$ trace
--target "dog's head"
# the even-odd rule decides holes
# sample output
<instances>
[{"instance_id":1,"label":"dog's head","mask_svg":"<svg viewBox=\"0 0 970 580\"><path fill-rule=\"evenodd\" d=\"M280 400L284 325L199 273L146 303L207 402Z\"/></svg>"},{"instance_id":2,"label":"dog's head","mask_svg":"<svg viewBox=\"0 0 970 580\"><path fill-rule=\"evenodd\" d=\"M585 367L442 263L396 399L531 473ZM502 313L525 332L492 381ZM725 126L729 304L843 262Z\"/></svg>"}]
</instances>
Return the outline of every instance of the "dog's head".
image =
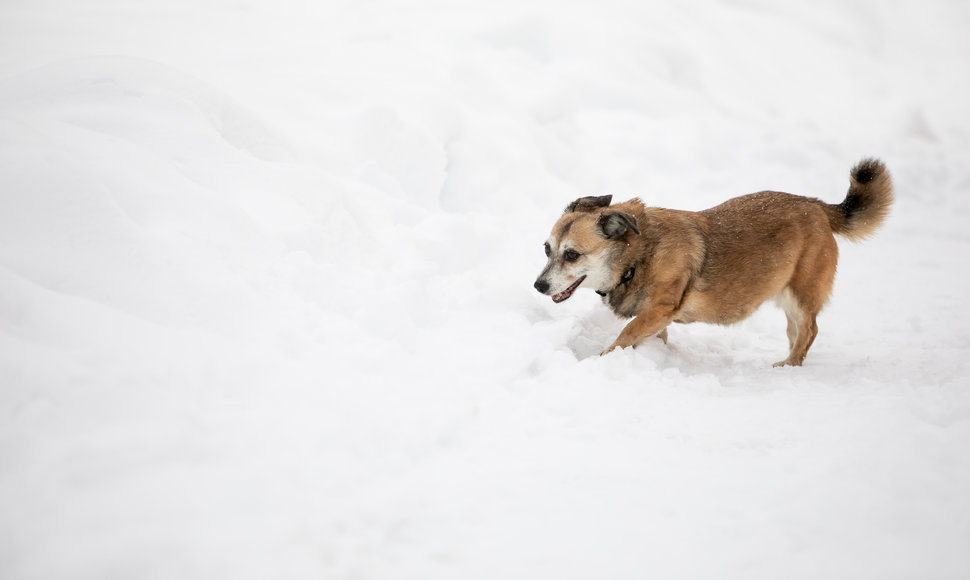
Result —
<instances>
[{"instance_id":1,"label":"dog's head","mask_svg":"<svg viewBox=\"0 0 970 580\"><path fill-rule=\"evenodd\" d=\"M636 218L628 213L609 209L612 195L594 197L584 197L576 200L568 205L563 215L556 223L544 246L548 261L533 286L540 292L551 297L554 302L561 302L571 297L575 290L581 287L593 288L603 294L610 292L619 283L623 272L617 272L616 258L626 244L625 239L631 235L639 235Z\"/></svg>"}]
</instances>

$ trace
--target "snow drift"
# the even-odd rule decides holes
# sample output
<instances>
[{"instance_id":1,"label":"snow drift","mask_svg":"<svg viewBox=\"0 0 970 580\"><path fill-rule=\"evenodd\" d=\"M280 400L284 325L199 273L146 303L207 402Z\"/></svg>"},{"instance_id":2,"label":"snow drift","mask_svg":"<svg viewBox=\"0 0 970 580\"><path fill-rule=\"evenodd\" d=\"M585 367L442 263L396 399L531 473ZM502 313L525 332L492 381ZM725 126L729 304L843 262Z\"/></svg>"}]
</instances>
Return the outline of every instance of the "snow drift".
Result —
<instances>
[{"instance_id":1,"label":"snow drift","mask_svg":"<svg viewBox=\"0 0 970 580\"><path fill-rule=\"evenodd\" d=\"M864 1L803 4L754 2L552 4L220 2L17 4L5 9L0 65L0 569L4 578L914 578L958 579L969 575L970 383L966 268L970 137L967 8L959 2L930 2L911 9ZM623 326L588 292L558 306L531 290L549 228L564 205L580 195L609 193L685 210L706 208L734 195L770 188L840 201L853 163L870 154L885 160L897 185L897 205L883 231L861 245L844 244L833 301L819 318L820 333L803 369L770 369L786 348L783 313L767 307L738 327L676 326L669 341L596 357Z\"/></svg>"}]
</instances>

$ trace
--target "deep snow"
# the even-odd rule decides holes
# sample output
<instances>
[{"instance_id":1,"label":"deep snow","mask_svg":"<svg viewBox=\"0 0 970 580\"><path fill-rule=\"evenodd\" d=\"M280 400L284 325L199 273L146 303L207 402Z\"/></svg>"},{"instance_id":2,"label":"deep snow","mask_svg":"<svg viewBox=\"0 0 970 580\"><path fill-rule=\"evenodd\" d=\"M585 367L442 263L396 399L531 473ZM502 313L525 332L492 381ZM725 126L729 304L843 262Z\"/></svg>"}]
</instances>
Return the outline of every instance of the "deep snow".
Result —
<instances>
[{"instance_id":1,"label":"deep snow","mask_svg":"<svg viewBox=\"0 0 970 580\"><path fill-rule=\"evenodd\" d=\"M970 159L970 5L956 0L905 4L857 0L652 2L396 2L16 0L0 7L0 576L4 578L415 578L954 579L970 577L970 317L966 308ZM738 194L769 188L841 201L853 163L870 154L886 160L896 183L898 205L881 233L861 245L843 244L834 298L819 320L820 334L803 368L769 368L785 354L784 315L769 305L737 327L675 326L669 341L596 357L623 326L588 290L557 306L530 288L544 261L541 245L562 207L577 196L608 193L681 209L703 209Z\"/></svg>"}]
</instances>

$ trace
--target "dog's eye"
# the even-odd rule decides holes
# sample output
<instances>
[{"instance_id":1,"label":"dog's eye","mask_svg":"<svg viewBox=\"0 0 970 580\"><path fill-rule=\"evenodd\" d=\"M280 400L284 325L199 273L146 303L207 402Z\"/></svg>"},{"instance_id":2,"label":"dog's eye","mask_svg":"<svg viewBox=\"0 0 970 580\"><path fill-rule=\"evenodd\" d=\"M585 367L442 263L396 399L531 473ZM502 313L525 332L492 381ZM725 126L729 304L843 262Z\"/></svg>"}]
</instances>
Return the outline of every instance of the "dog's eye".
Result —
<instances>
[{"instance_id":1,"label":"dog's eye","mask_svg":"<svg viewBox=\"0 0 970 580\"><path fill-rule=\"evenodd\" d=\"M570 262L575 262L579 258L581 254L574 250L570 249L564 252L563 257L565 261Z\"/></svg>"},{"instance_id":2,"label":"dog's eye","mask_svg":"<svg viewBox=\"0 0 970 580\"><path fill-rule=\"evenodd\" d=\"M548 257L551 253L551 249L549 244L545 242L544 247L545 255Z\"/></svg>"}]
</instances>

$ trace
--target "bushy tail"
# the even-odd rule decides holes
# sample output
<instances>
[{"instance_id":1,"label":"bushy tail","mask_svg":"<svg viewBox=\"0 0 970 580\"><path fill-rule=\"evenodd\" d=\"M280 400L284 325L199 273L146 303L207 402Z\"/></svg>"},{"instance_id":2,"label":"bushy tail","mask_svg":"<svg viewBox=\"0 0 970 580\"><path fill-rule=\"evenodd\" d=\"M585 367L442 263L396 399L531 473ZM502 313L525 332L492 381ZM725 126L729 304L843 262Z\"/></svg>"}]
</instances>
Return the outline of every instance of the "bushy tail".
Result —
<instances>
[{"instance_id":1,"label":"bushy tail","mask_svg":"<svg viewBox=\"0 0 970 580\"><path fill-rule=\"evenodd\" d=\"M877 159L866 159L861 161L851 170L850 185L846 198L839 204L826 206L827 212L833 232L854 241L860 241L872 235L887 217L894 198L892 180L884 164Z\"/></svg>"}]
</instances>

